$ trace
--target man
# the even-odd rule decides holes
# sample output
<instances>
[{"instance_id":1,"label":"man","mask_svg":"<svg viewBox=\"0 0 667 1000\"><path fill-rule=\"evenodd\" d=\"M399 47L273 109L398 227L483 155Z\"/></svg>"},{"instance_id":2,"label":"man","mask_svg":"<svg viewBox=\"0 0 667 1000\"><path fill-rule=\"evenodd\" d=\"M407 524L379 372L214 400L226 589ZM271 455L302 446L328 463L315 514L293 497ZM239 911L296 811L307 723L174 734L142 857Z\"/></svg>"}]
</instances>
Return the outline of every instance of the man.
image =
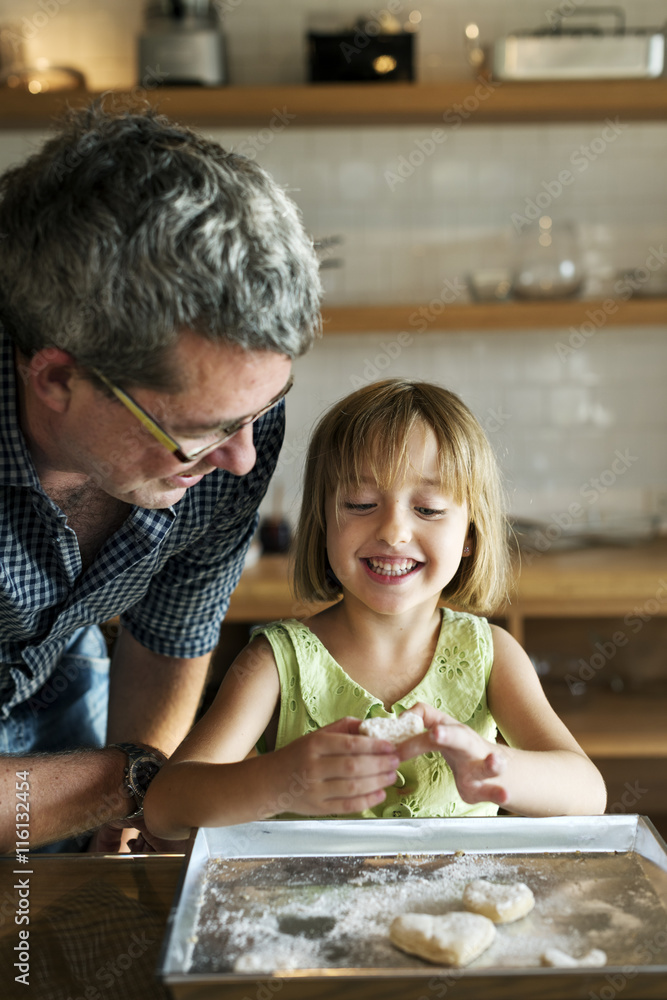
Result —
<instances>
[{"instance_id":1,"label":"man","mask_svg":"<svg viewBox=\"0 0 667 1000\"><path fill-rule=\"evenodd\" d=\"M107 824L92 847L118 849L123 824L141 830L140 803L151 776L189 730L197 708L213 647L256 526L258 508L276 463L284 432L284 397L291 385L291 360L307 350L320 324L318 263L294 205L259 166L148 110L117 112L98 104L69 115L43 149L0 180L0 540L0 852L45 844ZM110 669L99 624L119 615L121 624Z\"/></svg>"}]
</instances>

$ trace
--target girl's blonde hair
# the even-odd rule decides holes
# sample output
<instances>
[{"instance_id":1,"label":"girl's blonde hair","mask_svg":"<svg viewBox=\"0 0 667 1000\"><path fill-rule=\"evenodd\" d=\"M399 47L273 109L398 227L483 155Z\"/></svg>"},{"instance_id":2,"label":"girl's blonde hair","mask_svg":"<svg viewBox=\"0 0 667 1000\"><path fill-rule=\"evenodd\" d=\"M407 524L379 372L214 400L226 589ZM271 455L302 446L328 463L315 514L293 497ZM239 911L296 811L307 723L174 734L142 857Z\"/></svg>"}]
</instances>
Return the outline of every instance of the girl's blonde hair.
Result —
<instances>
[{"instance_id":1,"label":"girl's blonde hair","mask_svg":"<svg viewBox=\"0 0 667 1000\"><path fill-rule=\"evenodd\" d=\"M456 394L432 383L402 378L391 378L365 386L339 401L321 418L312 435L305 466L303 498L292 558L293 585L296 597L305 602L333 600L341 595L340 585L330 570L326 550L325 499L332 495L337 510L341 492L359 487L362 472L368 469L383 491L407 473L407 444L412 429L421 425L432 429L437 440L442 484L457 504L466 503L471 523L470 533L471 555L463 558L455 576L441 594L447 602L474 613L490 613L506 600L511 576L507 527L503 509L503 494L496 457L479 422Z\"/></svg>"}]
</instances>

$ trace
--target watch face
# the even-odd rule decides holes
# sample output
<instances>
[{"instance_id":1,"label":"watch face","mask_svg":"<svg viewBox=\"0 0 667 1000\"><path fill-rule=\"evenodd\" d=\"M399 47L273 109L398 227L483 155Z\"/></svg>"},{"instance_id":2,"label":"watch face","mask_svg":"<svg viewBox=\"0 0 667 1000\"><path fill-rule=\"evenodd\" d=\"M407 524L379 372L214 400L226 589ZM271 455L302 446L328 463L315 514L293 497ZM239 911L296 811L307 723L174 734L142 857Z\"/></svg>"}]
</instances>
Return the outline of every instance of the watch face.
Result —
<instances>
[{"instance_id":1,"label":"watch face","mask_svg":"<svg viewBox=\"0 0 667 1000\"><path fill-rule=\"evenodd\" d=\"M143 798L144 795L152 779L160 769L160 765L153 757L143 757L131 762L128 771L128 780L133 789Z\"/></svg>"}]
</instances>

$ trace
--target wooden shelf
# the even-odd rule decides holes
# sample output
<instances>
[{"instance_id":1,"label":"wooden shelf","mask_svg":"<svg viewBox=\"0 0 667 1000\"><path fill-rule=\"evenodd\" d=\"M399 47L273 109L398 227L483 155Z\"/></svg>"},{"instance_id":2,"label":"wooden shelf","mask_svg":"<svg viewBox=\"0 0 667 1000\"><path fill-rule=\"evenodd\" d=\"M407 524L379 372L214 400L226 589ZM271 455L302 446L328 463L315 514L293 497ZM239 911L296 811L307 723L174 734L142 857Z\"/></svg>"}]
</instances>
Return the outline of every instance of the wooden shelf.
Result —
<instances>
[{"instance_id":1,"label":"wooden shelf","mask_svg":"<svg viewBox=\"0 0 667 1000\"><path fill-rule=\"evenodd\" d=\"M515 301L492 303L467 303L446 305L438 316L427 304L333 306L322 309L324 334L402 331L412 334L440 330L461 330L474 329L495 330L568 327L594 322L599 329L609 326L660 325L667 323L667 297L650 298L635 298L625 301L613 300L617 310L609 313L603 309L603 302L612 300L583 300Z\"/></svg>"},{"instance_id":2,"label":"wooden shelf","mask_svg":"<svg viewBox=\"0 0 667 1000\"><path fill-rule=\"evenodd\" d=\"M570 697L569 702L562 698L550 699L556 711L588 755L597 759L654 758L667 758L667 732L664 722L667 711L667 699L634 694L618 694L602 691L597 691L577 706L577 698Z\"/></svg>"},{"instance_id":3,"label":"wooden shelf","mask_svg":"<svg viewBox=\"0 0 667 1000\"><path fill-rule=\"evenodd\" d=\"M667 616L667 539L660 538L634 546L597 547L539 553L523 560L511 604L499 614L520 624L526 617L613 617L634 612L634 608L646 606L650 614ZM257 622L283 617L302 617L315 607L299 605L292 597L289 589L287 556L278 555L262 556L257 563L245 568L232 598L226 622Z\"/></svg>"},{"instance_id":4,"label":"wooden shelf","mask_svg":"<svg viewBox=\"0 0 667 1000\"><path fill-rule=\"evenodd\" d=\"M322 604L305 606L296 601L291 594L288 576L288 556L278 555L264 555L254 564L244 568L238 585L231 598L230 606L224 622L255 623L290 617L303 617L326 606Z\"/></svg>"},{"instance_id":5,"label":"wooden shelf","mask_svg":"<svg viewBox=\"0 0 667 1000\"><path fill-rule=\"evenodd\" d=\"M114 92L118 102L146 99L175 119L201 124L234 126L245 125L266 126L279 111L289 116L289 126L431 124L446 127L466 123L544 123L560 121L597 121L617 117L623 122L634 120L667 120L667 79L628 81L623 80L513 83L488 82L472 77L432 83L334 84L208 88L168 87ZM41 128L61 113L64 106L86 103L95 95L86 91L34 95L5 88L0 91L0 128Z\"/></svg>"},{"instance_id":6,"label":"wooden shelf","mask_svg":"<svg viewBox=\"0 0 667 1000\"><path fill-rule=\"evenodd\" d=\"M633 612L636 607L650 606L650 614L667 616L667 538L660 537L637 545L599 546L571 550L536 552L523 557L517 582L516 609L525 617L570 617L615 616Z\"/></svg>"}]
</instances>

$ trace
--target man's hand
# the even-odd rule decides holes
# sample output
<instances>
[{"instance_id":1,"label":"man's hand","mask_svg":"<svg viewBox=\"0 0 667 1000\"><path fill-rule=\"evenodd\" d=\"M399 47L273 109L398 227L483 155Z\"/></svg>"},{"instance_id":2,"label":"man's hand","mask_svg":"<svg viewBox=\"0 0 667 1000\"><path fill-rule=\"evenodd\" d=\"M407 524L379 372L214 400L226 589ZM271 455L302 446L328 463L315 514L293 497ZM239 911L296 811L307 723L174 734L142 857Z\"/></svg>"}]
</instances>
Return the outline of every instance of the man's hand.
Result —
<instances>
[{"instance_id":1,"label":"man's hand","mask_svg":"<svg viewBox=\"0 0 667 1000\"><path fill-rule=\"evenodd\" d=\"M176 841L164 840L156 837L148 831L142 818L131 821L119 821L110 823L95 832L88 848L88 853L98 852L107 854L124 853L140 854L157 853L184 854L189 840Z\"/></svg>"},{"instance_id":2,"label":"man's hand","mask_svg":"<svg viewBox=\"0 0 667 1000\"><path fill-rule=\"evenodd\" d=\"M401 743L396 749L403 761L435 749L439 750L452 771L461 798L467 803L490 802L503 806L508 800L507 790L498 779L505 770L506 762L502 747L486 740L468 726L428 705L420 702L410 710L422 716L426 731Z\"/></svg>"}]
</instances>

